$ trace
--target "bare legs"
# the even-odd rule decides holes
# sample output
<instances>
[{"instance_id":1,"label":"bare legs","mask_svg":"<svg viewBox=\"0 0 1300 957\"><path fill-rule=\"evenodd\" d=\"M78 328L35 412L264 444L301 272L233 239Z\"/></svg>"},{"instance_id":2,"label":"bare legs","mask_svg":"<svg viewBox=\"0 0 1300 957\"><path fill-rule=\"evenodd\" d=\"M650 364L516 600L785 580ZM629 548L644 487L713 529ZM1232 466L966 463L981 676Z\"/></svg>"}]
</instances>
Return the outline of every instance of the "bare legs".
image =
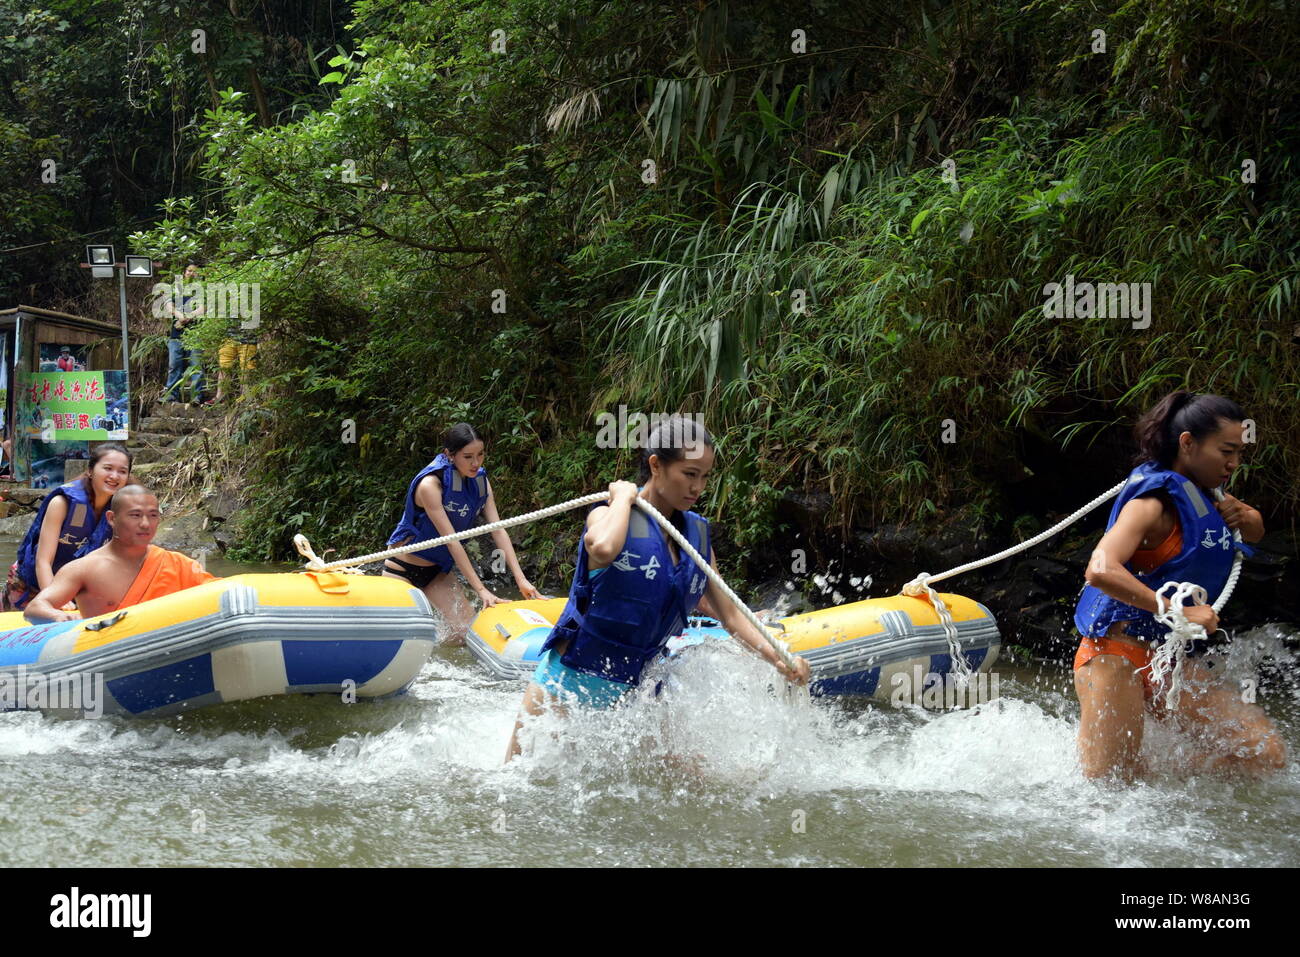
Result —
<instances>
[{"instance_id":1,"label":"bare legs","mask_svg":"<svg viewBox=\"0 0 1300 957\"><path fill-rule=\"evenodd\" d=\"M509 763L512 758L519 755L521 751L517 736L523 725L524 715L537 716L545 713L548 707L553 707L563 714L564 710L562 706L555 704L550 695L539 685L531 681L525 692L521 707L521 712L513 729L504 763Z\"/></svg>"},{"instance_id":2,"label":"bare legs","mask_svg":"<svg viewBox=\"0 0 1300 957\"><path fill-rule=\"evenodd\" d=\"M462 646L465 641L465 636L474 614L473 606L467 601L454 573L440 574L422 590L433 606L442 616L448 629L444 641L445 645ZM395 578L402 581L409 581L402 575L386 567L382 573L384 577Z\"/></svg>"},{"instance_id":3,"label":"bare legs","mask_svg":"<svg viewBox=\"0 0 1300 957\"><path fill-rule=\"evenodd\" d=\"M442 615L446 623L448 631L443 643L454 646L462 646L465 642L465 636L474 615L474 609L466 599L454 572L440 575L425 588L424 592L432 604Z\"/></svg>"},{"instance_id":4,"label":"bare legs","mask_svg":"<svg viewBox=\"0 0 1300 957\"><path fill-rule=\"evenodd\" d=\"M1081 708L1080 728L1078 738L1080 764L1086 778L1097 778L1113 773L1125 780L1131 780L1140 769L1139 758L1142 743L1145 702L1142 682L1131 662L1119 655L1098 655L1074 672L1075 685Z\"/></svg>"},{"instance_id":5,"label":"bare legs","mask_svg":"<svg viewBox=\"0 0 1300 957\"><path fill-rule=\"evenodd\" d=\"M1192 677L1181 697L1175 719L1179 727L1196 736L1204 745L1196 766L1197 770L1246 772L1257 776L1283 769L1287 761L1286 747L1275 725L1259 705L1243 701L1239 689L1220 680L1197 662L1187 662L1184 672Z\"/></svg>"},{"instance_id":6,"label":"bare legs","mask_svg":"<svg viewBox=\"0 0 1300 957\"><path fill-rule=\"evenodd\" d=\"M1258 705L1242 701L1239 690L1220 681L1198 662L1188 661L1184 667L1184 681L1178 708L1173 717L1177 727L1194 735L1201 747L1190 771L1235 771L1262 775L1286 766L1286 747L1272 721ZM1097 778L1112 774L1128 781L1143 771L1139 757L1142 742L1145 705L1142 683L1132 663L1118 655L1098 655L1073 674L1082 712L1078 739L1080 763L1086 777Z\"/></svg>"}]
</instances>

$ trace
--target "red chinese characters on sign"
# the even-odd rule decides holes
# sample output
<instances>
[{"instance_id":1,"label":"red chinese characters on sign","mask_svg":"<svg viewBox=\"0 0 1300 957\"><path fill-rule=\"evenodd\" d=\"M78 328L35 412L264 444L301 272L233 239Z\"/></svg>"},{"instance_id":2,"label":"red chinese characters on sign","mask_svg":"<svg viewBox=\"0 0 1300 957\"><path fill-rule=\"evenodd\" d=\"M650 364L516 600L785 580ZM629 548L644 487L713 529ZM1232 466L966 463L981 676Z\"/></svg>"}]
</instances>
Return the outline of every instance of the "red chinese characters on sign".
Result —
<instances>
[{"instance_id":1,"label":"red chinese characters on sign","mask_svg":"<svg viewBox=\"0 0 1300 957\"><path fill-rule=\"evenodd\" d=\"M90 417L89 413L61 413L57 412L52 414L53 422L55 430L70 430L85 431L91 429Z\"/></svg>"},{"instance_id":2,"label":"red chinese characters on sign","mask_svg":"<svg viewBox=\"0 0 1300 957\"><path fill-rule=\"evenodd\" d=\"M42 373L40 379L22 384L25 391L23 397L30 405L30 415L24 420L27 428L33 435L52 426L56 435L45 439L83 441L87 438L104 438L105 434L124 429L125 423L119 413L111 413L106 406L109 397L106 393L104 375L123 376L120 372L109 373L83 372L75 375ZM110 384L121 381L113 378Z\"/></svg>"}]
</instances>

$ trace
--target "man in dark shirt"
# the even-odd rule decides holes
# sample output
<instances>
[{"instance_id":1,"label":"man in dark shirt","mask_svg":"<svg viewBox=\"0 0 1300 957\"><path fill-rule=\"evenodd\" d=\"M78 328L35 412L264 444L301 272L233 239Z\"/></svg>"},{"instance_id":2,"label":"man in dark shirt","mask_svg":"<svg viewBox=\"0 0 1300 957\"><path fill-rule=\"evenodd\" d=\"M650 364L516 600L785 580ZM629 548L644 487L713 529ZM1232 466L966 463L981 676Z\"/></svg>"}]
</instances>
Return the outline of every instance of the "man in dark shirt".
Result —
<instances>
[{"instance_id":1,"label":"man in dark shirt","mask_svg":"<svg viewBox=\"0 0 1300 957\"><path fill-rule=\"evenodd\" d=\"M163 393L163 401L179 401L179 384L187 368L192 368L191 380L193 400L197 403L204 402L204 380L199 350L185 348L182 337L184 329L196 319L202 311L201 301L195 301L198 297L184 296L179 313L169 301L167 305L167 313L170 319L168 345L169 360L168 381ZM197 264L189 263L183 276L187 283L197 277L198 269Z\"/></svg>"}]
</instances>

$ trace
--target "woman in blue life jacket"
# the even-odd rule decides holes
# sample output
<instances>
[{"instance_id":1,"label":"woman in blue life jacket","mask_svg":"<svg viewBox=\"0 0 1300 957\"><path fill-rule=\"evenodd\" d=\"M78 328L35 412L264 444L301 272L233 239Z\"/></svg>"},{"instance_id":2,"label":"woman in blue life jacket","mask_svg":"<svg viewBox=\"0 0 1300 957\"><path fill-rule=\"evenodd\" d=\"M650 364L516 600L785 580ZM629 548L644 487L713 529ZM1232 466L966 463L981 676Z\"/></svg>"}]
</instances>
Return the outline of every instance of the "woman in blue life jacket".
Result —
<instances>
[{"instance_id":1,"label":"woman in blue life jacket","mask_svg":"<svg viewBox=\"0 0 1300 957\"><path fill-rule=\"evenodd\" d=\"M392 546L433 539L475 527L481 514L490 524L500 520L490 483L482 466L486 447L480 435L469 423L457 423L444 436L443 451L414 477L408 488L403 516L387 542ZM383 575L403 580L421 589L448 624L447 644L462 644L474 611L457 584L451 569L457 568L486 608L502 602L483 584L460 541L451 543L386 560ZM507 532L503 529L490 533L495 544L501 551L523 598L536 600L542 596L524 575Z\"/></svg>"},{"instance_id":2,"label":"woman in blue life jacket","mask_svg":"<svg viewBox=\"0 0 1300 957\"><path fill-rule=\"evenodd\" d=\"M676 415L655 427L641 453L641 489L627 481L610 482L610 502L591 509L578 548L577 563L567 605L543 646L543 654L521 704L529 716L572 702L598 708L611 707L638 684L643 669L661 652L669 638L682 632L693 609L718 619L730 634L758 653L789 680L805 684L810 676L806 660L795 657L793 672L780 662L766 637L758 633L735 606L635 502L639 494L673 523L692 545L716 569L707 520L690 510L703 492L715 458L713 439L700 424ZM510 741L506 762L519 753L518 735L523 719L521 714Z\"/></svg>"},{"instance_id":3,"label":"woman in blue life jacket","mask_svg":"<svg viewBox=\"0 0 1300 957\"><path fill-rule=\"evenodd\" d=\"M45 497L18 551L17 560L10 569L5 598L10 607L22 609L33 596L49 585L57 571L70 561L104 544L112 535L105 513L113 494L128 483L132 460L131 454L120 443L108 442L96 446L91 452L86 474L81 478L58 487Z\"/></svg>"},{"instance_id":4,"label":"woman in blue life jacket","mask_svg":"<svg viewBox=\"0 0 1300 957\"><path fill-rule=\"evenodd\" d=\"M1078 740L1081 767L1088 778L1116 774L1127 779L1139 772L1145 710L1165 716L1156 701L1150 666L1154 650L1168 632L1154 617L1157 607L1156 593L1165 582L1192 582L1204 588L1211 603L1218 599L1228 579L1234 556L1233 530L1252 543L1265 534L1260 513L1228 494L1216 504L1212 491L1227 482L1239 464L1244 447L1244 413L1236 403L1216 395L1194 395L1181 389L1165 397L1138 421L1139 462L1113 506L1107 529L1093 554L1074 618L1082 639L1074 664L1075 684L1082 712ZM1244 701L1241 689L1217 680L1207 667L1190 657L1183 667L1184 683L1175 717L1179 724L1202 739L1204 746L1194 761L1197 768L1263 771L1284 767L1287 750L1275 727L1260 706ZM1188 604L1184 615L1213 634L1220 622L1210 604Z\"/></svg>"}]
</instances>

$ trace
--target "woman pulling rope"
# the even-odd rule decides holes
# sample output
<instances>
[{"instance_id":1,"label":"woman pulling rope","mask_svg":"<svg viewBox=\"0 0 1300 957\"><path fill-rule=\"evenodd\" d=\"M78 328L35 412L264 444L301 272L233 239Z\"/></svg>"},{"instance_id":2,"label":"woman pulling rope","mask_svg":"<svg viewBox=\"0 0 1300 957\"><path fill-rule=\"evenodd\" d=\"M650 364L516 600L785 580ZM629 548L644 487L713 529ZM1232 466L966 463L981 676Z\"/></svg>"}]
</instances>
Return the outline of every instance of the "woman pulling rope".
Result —
<instances>
[{"instance_id":1,"label":"woman pulling rope","mask_svg":"<svg viewBox=\"0 0 1300 957\"><path fill-rule=\"evenodd\" d=\"M1195 657L1204 649L1200 641L1184 656L1188 637L1198 625L1207 634L1218 630L1219 616L1206 597L1226 593L1234 565L1234 548L1260 539L1264 532L1261 514L1230 495L1216 503L1210 493L1226 482L1242 460L1244 413L1237 404L1223 397L1176 391L1163 399L1138 422L1139 461L1113 506L1106 531L1093 554L1074 620L1083 638L1074 662L1075 684L1081 707L1079 756L1086 777L1116 773L1127 778L1139 771L1145 710L1162 717L1172 713L1179 724L1200 734L1205 746L1196 759L1197 767L1272 770L1286 765L1286 748L1275 726L1260 707L1243 700L1242 690L1221 681ZM1168 690L1171 708L1163 708L1160 696Z\"/></svg>"}]
</instances>

